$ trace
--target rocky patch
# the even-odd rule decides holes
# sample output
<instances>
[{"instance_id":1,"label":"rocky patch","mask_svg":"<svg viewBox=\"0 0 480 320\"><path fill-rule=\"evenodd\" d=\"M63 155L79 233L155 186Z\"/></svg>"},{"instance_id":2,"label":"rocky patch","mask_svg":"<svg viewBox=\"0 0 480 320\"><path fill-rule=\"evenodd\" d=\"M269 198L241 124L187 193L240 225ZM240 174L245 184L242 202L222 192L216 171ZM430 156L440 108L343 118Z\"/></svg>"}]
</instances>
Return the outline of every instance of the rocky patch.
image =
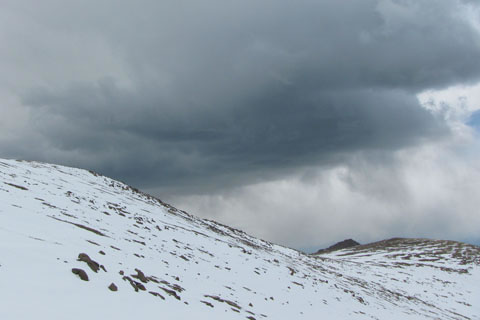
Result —
<instances>
[{"instance_id":1,"label":"rocky patch","mask_svg":"<svg viewBox=\"0 0 480 320\"><path fill-rule=\"evenodd\" d=\"M72 268L72 273L78 275L81 280L85 281L89 281L89 278L86 272L82 269L76 268Z\"/></svg>"}]
</instances>

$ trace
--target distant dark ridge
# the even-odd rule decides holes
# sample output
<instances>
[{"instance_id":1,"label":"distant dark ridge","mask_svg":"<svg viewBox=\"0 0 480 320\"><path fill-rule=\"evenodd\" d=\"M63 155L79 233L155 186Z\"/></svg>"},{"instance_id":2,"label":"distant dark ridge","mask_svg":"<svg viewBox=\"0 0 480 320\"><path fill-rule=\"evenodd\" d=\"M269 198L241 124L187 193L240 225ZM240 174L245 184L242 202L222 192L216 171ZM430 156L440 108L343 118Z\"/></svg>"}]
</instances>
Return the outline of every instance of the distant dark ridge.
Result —
<instances>
[{"instance_id":1,"label":"distant dark ridge","mask_svg":"<svg viewBox=\"0 0 480 320\"><path fill-rule=\"evenodd\" d=\"M319 254L326 253L343 249L349 248L360 245L361 244L352 239L346 239L331 246L325 249L321 249L319 250L315 253L313 254Z\"/></svg>"}]
</instances>

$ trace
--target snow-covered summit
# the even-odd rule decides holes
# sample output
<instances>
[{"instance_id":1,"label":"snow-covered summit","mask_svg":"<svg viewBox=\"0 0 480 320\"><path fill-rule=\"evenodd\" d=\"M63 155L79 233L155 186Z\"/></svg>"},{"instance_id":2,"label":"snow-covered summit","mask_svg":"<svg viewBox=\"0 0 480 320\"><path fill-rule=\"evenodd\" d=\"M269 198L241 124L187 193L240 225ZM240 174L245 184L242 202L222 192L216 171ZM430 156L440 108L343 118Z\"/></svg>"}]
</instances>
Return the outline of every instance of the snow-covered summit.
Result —
<instances>
[{"instance_id":1,"label":"snow-covered summit","mask_svg":"<svg viewBox=\"0 0 480 320\"><path fill-rule=\"evenodd\" d=\"M241 231L210 221L199 219L124 184L89 171L47 164L0 159L0 319L130 319L134 318L207 319L480 319L480 248L456 242L415 239L395 239L314 256L308 255L252 237Z\"/></svg>"}]
</instances>

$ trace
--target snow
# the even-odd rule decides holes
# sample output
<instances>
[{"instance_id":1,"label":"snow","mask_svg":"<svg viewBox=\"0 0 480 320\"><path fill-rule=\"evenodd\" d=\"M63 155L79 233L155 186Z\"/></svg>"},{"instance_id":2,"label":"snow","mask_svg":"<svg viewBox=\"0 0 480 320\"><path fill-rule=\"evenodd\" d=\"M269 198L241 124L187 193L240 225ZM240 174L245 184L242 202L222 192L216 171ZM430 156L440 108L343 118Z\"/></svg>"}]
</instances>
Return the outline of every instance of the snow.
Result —
<instances>
[{"instance_id":1,"label":"snow","mask_svg":"<svg viewBox=\"0 0 480 320\"><path fill-rule=\"evenodd\" d=\"M0 302L0 319L112 318L119 319L166 317L173 319L306 319L480 319L480 248L456 242L412 239L397 239L371 246L362 246L315 256L311 256L252 237L242 232L214 222L199 219L119 182L89 171L48 164L0 159ZM81 252L105 267L95 274L84 261L76 261ZM90 281L83 281L71 271L73 267L83 269L88 275ZM146 290L135 291L129 280L139 282ZM148 279L145 283L134 277L140 269ZM107 288L113 282L119 290L113 293ZM149 291L160 294L163 298L152 295Z\"/></svg>"}]
</instances>

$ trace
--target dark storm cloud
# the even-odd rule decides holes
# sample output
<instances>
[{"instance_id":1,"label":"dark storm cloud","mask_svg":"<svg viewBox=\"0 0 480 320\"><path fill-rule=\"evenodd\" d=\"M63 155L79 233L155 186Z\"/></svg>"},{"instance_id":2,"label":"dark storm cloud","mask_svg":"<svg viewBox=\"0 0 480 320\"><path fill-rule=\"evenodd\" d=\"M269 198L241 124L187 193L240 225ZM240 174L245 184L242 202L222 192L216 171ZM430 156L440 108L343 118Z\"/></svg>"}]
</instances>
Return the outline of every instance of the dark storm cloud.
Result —
<instances>
[{"instance_id":1,"label":"dark storm cloud","mask_svg":"<svg viewBox=\"0 0 480 320\"><path fill-rule=\"evenodd\" d=\"M351 152L362 150L393 150L447 134L447 127L418 104L415 94L425 89L478 80L480 75L480 42L477 31L460 13L465 2L455 1L270 1L249 1L229 2L211 1L167 1L113 2L103 1L66 7L60 2L48 1L36 10L23 8L26 15L52 34L60 33L87 43L100 43L120 62L123 78L109 75L93 80L77 79L75 74L60 74L61 86L46 85L21 87L21 104L29 107L32 130L42 142L42 153L34 147L23 157L43 156L43 160L91 167L103 173L146 187L180 187L185 191L187 185L197 192L229 184L242 184L284 173L296 167L340 161ZM65 48L60 38L42 53L53 56ZM85 55L95 56L99 46L84 46ZM56 72L68 67L68 54ZM33 51L30 59L39 59Z\"/></svg>"},{"instance_id":2,"label":"dark storm cloud","mask_svg":"<svg viewBox=\"0 0 480 320\"><path fill-rule=\"evenodd\" d=\"M56 147L67 151L73 149L103 158L97 170L138 183L149 179L158 186L192 182L196 179L207 185L219 183L218 179L251 179L253 175L263 179L278 171L319 162L327 163L338 159L339 154L368 149L392 150L418 141L422 138L444 134L445 128L426 111L418 106L418 102L411 96L402 92L392 91L373 92L365 89L336 92L313 93L309 91L300 92L290 87L265 90L244 100L234 101L227 107L219 103L205 108L193 108L188 112L176 113L155 103L162 99L152 92L137 92L132 96L112 87L106 88L102 85L95 88L77 87L59 95L45 92L31 94L24 102L35 107L41 116L55 114L56 118L51 122L47 118L37 122L37 130ZM139 108L131 108L132 104L143 106ZM151 101L140 97L150 97Z\"/></svg>"}]
</instances>

